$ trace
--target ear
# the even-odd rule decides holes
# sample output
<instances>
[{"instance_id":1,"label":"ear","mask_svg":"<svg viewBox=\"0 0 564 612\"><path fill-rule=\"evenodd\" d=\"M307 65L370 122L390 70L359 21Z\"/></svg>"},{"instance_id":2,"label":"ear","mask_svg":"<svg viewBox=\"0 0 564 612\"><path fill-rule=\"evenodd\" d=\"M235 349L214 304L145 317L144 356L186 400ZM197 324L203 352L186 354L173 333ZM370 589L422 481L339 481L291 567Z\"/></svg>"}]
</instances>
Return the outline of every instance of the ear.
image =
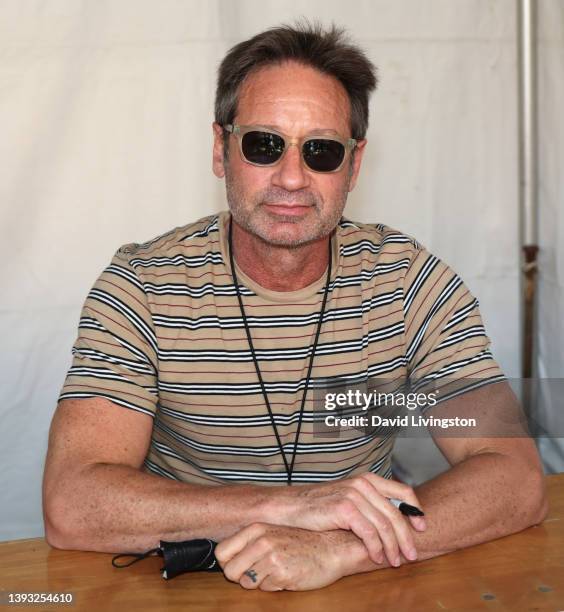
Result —
<instances>
[{"instance_id":1,"label":"ear","mask_svg":"<svg viewBox=\"0 0 564 612\"><path fill-rule=\"evenodd\" d=\"M224 149L223 128L214 121L212 125L213 131L214 142L213 146L212 167L214 174L219 178L223 178L225 174L224 163Z\"/></svg>"},{"instance_id":2,"label":"ear","mask_svg":"<svg viewBox=\"0 0 564 612\"><path fill-rule=\"evenodd\" d=\"M350 181L349 186L349 193L353 190L356 184L360 170L361 165L365 147L367 143L367 139L363 139L358 141L354 151L353 170Z\"/></svg>"}]
</instances>

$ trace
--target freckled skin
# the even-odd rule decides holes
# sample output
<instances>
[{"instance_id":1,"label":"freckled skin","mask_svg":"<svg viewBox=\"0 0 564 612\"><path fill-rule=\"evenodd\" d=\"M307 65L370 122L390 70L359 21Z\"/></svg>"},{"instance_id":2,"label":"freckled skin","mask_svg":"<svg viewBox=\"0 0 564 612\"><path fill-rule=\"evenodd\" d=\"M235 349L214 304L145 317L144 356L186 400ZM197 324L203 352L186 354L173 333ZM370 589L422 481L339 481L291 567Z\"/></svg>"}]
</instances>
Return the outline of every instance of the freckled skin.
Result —
<instances>
[{"instance_id":1,"label":"freckled skin","mask_svg":"<svg viewBox=\"0 0 564 612\"><path fill-rule=\"evenodd\" d=\"M235 219L246 230L259 235L263 240L280 245L297 245L326 236L336 225L342 213L349 188L349 174L345 165L338 173L323 174L312 172L302 165L297 147L290 147L282 161L274 168L260 168L246 163L241 159L236 138L230 138L230 144L227 186L230 206ZM294 64L261 69L244 83L240 97L236 122L242 125L269 125L295 138L315 133L335 133L344 137L350 137L350 105L344 88L334 79L311 68ZM303 202L313 205L303 219L272 214L262 205L264 201L288 200L295 202Z\"/></svg>"},{"instance_id":2,"label":"freckled skin","mask_svg":"<svg viewBox=\"0 0 564 612\"><path fill-rule=\"evenodd\" d=\"M259 579L254 586L265 590L318 588L342 576L387 567L399 545L407 555L412 540L421 560L511 533L543 520L547 510L542 469L534 443L523 435L495 439L437 437L435 441L452 468L414 490L369 473L337 481L297 487L268 487L256 485L206 486L177 482L142 471L151 438L153 420L147 415L120 407L103 397L61 401L52 423L43 486L46 538L55 547L106 552L145 551L158 545L159 540L176 541L207 537L220 541L216 551L222 565L237 563L232 579L254 567ZM327 265L327 234L337 221L348 193L357 181L365 140L360 144L351 167L324 176L305 169L295 147L291 147L283 161L274 168L258 168L241 161L234 137L229 137L229 163L224 165L222 128L214 126L214 172L227 180L234 216L235 259L244 271L264 287L284 291L303 287L322 275ZM332 129L347 138L349 103L338 83L312 69L290 64L257 72L246 82L236 122L243 123L267 123L296 138L314 129ZM516 399L507 382L480 388L445 402L442 408L462 415L483 408L484 418L514 411ZM427 526L417 525L413 516L409 525L385 497L400 497L425 510ZM311 205L297 217L288 218L264 206L270 199ZM376 553L382 546L390 548L379 562ZM253 589L250 579L241 585Z\"/></svg>"},{"instance_id":3,"label":"freckled skin","mask_svg":"<svg viewBox=\"0 0 564 612\"><path fill-rule=\"evenodd\" d=\"M214 124L214 172L219 177L225 177L227 200L234 219L234 249L237 262L244 271L265 287L280 290L289 290L302 287L320 278L327 265L327 239L342 215L348 193L355 187L366 141L359 141L351 167L351 157L347 158L341 169L333 173L315 173L303 164L298 147L290 145L281 161L274 167L259 167L246 163L241 157L237 138L230 135L228 161L224 163L222 129ZM337 135L345 139L351 137L350 122L350 103L343 87L337 80L310 67L289 62L281 65L263 68L249 76L242 86L235 123L241 125L261 125L272 128L292 138L299 138L313 134ZM299 215L284 215L267 205L274 203L300 204L308 207Z\"/></svg>"}]
</instances>

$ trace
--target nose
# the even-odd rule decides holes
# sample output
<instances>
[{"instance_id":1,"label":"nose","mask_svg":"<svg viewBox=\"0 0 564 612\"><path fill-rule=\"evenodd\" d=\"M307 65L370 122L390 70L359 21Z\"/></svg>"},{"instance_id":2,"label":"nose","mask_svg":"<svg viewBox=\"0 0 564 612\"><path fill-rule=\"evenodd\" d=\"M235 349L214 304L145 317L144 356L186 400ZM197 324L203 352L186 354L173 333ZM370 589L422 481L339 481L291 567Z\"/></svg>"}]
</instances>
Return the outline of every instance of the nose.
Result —
<instances>
[{"instance_id":1,"label":"nose","mask_svg":"<svg viewBox=\"0 0 564 612\"><path fill-rule=\"evenodd\" d=\"M272 177L272 184L288 191L295 191L309 186L310 180L309 174L305 168L301 158L301 153L298 145L294 144L289 144L282 159L275 167L275 171Z\"/></svg>"}]
</instances>

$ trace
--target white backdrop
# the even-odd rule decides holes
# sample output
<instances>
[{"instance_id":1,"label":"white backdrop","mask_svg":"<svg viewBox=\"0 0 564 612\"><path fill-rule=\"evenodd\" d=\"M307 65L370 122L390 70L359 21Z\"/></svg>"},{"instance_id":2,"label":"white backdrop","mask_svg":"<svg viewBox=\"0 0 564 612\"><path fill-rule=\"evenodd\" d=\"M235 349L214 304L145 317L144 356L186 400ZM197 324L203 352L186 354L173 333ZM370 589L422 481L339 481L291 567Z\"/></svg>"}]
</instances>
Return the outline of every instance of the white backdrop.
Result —
<instances>
[{"instance_id":1,"label":"white backdrop","mask_svg":"<svg viewBox=\"0 0 564 612\"><path fill-rule=\"evenodd\" d=\"M542 378L564 378L564 121L562 116L564 105L564 0L542 0L539 5L538 86L539 116L539 241L540 245L539 260L540 268L538 298L538 376ZM564 439L542 438L540 446L547 470L564 472ZM546 415L553 415L562 410L564 398L546 392L541 396L539 409ZM548 418L548 423L555 420Z\"/></svg>"},{"instance_id":2,"label":"white backdrop","mask_svg":"<svg viewBox=\"0 0 564 612\"><path fill-rule=\"evenodd\" d=\"M514 0L255 0L0 0L0 276L1 390L0 488L4 499L0 513L0 540L42 534L40 484L49 424L66 370L82 303L92 283L121 243L145 241L167 230L225 207L223 185L211 173L211 127L216 68L225 51L238 41L272 25L304 16L345 26L378 66L381 84L372 101L368 151L359 185L349 200L347 216L364 222L383 222L413 235L459 272L479 300L495 354L508 375L519 375L518 311L519 285L517 134L516 12ZM543 279L543 290L561 301L557 309L547 302L542 355L562 372L561 345L550 344L553 325L558 326L561 342L564 286L562 259L564 234L562 168L564 139L554 87L562 94L562 28L547 45L560 46L544 70L548 117L560 126L559 134L545 123L551 167L543 177L546 224L553 245L551 271ZM542 0L552 19L564 17L560 0Z\"/></svg>"}]
</instances>

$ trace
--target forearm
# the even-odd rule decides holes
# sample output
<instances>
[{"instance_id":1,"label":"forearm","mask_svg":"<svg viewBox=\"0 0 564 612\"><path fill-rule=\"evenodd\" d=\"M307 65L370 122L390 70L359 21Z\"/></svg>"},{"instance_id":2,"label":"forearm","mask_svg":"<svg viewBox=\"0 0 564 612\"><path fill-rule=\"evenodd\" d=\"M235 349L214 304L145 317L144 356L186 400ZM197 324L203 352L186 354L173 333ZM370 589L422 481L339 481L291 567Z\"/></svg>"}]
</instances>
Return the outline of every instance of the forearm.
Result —
<instances>
[{"instance_id":1,"label":"forearm","mask_svg":"<svg viewBox=\"0 0 564 612\"><path fill-rule=\"evenodd\" d=\"M427 528L422 532L413 532L419 560L427 559L514 533L543 520L547 510L542 473L535 469L528 469L510 457L494 452L475 455L460 463L441 475L417 488L416 492L424 509ZM346 566L345 575L387 567L387 563L378 566L370 560L363 544L351 532L341 532L341 539ZM402 558L402 563L408 561Z\"/></svg>"},{"instance_id":2,"label":"forearm","mask_svg":"<svg viewBox=\"0 0 564 612\"><path fill-rule=\"evenodd\" d=\"M132 467L121 465L95 464L81 470L79 474L58 479L54 491L47 491L44 504L47 540L56 547L111 552L135 552L147 550L156 546L160 540L177 541L205 537L216 540L225 538L251 523L266 520L266 507L271 508L274 504L266 503L276 492L276 488L252 485L208 486L186 484L142 472Z\"/></svg>"}]
</instances>

